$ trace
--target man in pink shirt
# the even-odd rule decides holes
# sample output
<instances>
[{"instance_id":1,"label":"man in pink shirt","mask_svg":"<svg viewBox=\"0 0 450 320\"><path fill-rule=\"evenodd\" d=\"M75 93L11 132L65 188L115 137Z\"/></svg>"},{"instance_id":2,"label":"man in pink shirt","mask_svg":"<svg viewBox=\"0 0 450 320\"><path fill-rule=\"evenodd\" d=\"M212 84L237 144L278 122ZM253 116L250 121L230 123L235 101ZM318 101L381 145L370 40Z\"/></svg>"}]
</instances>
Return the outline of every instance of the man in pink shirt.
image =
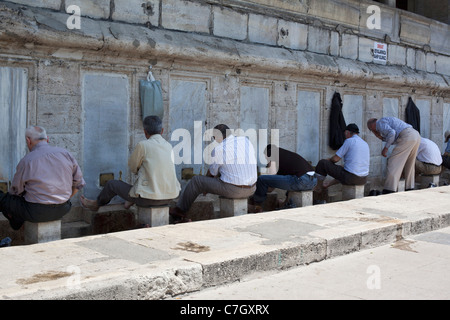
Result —
<instances>
[{"instance_id":1,"label":"man in pink shirt","mask_svg":"<svg viewBox=\"0 0 450 320\"><path fill-rule=\"evenodd\" d=\"M30 152L21 160L17 166L9 193L0 192L0 210L9 221L12 228L17 231L25 221L36 222L45 222L61 219L71 208L70 198L74 196L85 184L81 171L75 158L65 149L48 145L48 139L45 129L36 125L27 129L25 134L27 146Z\"/></svg>"}]
</instances>

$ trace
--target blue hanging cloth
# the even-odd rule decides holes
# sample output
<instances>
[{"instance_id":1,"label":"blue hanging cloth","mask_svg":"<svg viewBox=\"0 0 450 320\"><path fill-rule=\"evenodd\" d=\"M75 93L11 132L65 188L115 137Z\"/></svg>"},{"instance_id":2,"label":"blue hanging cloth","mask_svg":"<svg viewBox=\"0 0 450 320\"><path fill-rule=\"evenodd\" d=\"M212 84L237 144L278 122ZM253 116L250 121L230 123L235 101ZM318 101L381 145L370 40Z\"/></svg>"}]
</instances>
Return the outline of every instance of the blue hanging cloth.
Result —
<instances>
[{"instance_id":1,"label":"blue hanging cloth","mask_svg":"<svg viewBox=\"0 0 450 320\"><path fill-rule=\"evenodd\" d=\"M142 119L146 119L144 118L151 115L155 115L162 119L164 115L164 110L162 94L161 83L159 80L155 80L153 76L150 70L146 80L139 80L140 94L140 98L142 113Z\"/></svg>"}]
</instances>

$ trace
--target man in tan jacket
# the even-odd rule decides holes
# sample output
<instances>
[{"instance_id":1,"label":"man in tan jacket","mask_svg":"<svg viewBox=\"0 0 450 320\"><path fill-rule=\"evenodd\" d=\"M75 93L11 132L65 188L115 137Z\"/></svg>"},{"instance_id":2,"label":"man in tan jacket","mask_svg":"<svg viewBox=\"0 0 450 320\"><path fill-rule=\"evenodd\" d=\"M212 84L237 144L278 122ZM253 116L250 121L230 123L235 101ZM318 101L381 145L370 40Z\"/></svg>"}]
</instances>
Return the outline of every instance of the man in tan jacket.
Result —
<instances>
[{"instance_id":1,"label":"man in tan jacket","mask_svg":"<svg viewBox=\"0 0 450 320\"><path fill-rule=\"evenodd\" d=\"M171 200L177 198L181 189L179 181L177 179L172 154L172 146L160 135L163 133L162 122L160 118L156 116L149 116L144 119L144 132L147 139L139 142L132 154L129 160L128 165L132 173L137 174L137 180L133 185L117 180L112 180L108 181L96 200L90 200L81 195L81 201L82 205L91 210L96 211L102 206L108 204L116 194L125 200L125 208L127 209L134 204L140 207L145 207L169 204Z\"/></svg>"}]
</instances>

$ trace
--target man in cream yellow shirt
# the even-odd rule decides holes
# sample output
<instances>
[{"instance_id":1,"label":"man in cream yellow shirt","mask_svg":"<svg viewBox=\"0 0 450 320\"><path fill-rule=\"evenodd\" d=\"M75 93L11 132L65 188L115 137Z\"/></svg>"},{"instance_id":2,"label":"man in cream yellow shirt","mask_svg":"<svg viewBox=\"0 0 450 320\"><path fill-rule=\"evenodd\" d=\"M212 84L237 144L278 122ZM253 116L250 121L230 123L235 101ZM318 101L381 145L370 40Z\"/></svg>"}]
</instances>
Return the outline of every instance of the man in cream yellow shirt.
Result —
<instances>
[{"instance_id":1,"label":"man in cream yellow shirt","mask_svg":"<svg viewBox=\"0 0 450 320\"><path fill-rule=\"evenodd\" d=\"M133 203L140 207L145 207L168 204L173 199L177 198L181 189L179 181L177 179L172 154L172 146L160 135L163 133L162 122L160 118L156 116L149 116L144 119L144 132L147 139L139 142L133 152L129 160L128 165L132 173L137 175L136 182L132 185L122 181L116 180L112 180L108 181L96 200L91 200L81 196L82 205L91 210L96 211L102 206L108 204L116 194L125 200L125 208L129 208Z\"/></svg>"}]
</instances>

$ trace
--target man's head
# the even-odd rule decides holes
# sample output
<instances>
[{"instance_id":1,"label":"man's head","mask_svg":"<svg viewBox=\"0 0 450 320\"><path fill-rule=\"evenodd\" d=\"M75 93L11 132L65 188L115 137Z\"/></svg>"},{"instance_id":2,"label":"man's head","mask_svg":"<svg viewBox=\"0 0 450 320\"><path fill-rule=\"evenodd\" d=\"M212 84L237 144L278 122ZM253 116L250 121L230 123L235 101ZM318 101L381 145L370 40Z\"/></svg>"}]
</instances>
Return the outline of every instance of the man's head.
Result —
<instances>
[{"instance_id":1,"label":"man's head","mask_svg":"<svg viewBox=\"0 0 450 320\"><path fill-rule=\"evenodd\" d=\"M346 138L347 139L351 137L355 134L359 134L359 129L357 125L353 123L352 123L348 125L347 126L344 133Z\"/></svg>"},{"instance_id":2,"label":"man's head","mask_svg":"<svg viewBox=\"0 0 450 320\"><path fill-rule=\"evenodd\" d=\"M367 121L367 126L370 131L375 132L376 130L376 126L377 120L376 118L372 118Z\"/></svg>"},{"instance_id":3,"label":"man's head","mask_svg":"<svg viewBox=\"0 0 450 320\"><path fill-rule=\"evenodd\" d=\"M219 143L221 142L228 137L231 133L230 129L227 125L223 124L218 124L220 125L215 126L213 131L214 133L214 139Z\"/></svg>"},{"instance_id":4,"label":"man's head","mask_svg":"<svg viewBox=\"0 0 450 320\"><path fill-rule=\"evenodd\" d=\"M151 136L155 134L162 134L163 132L162 123L161 119L157 116L147 116L144 120L143 122L144 132L147 139Z\"/></svg>"},{"instance_id":5,"label":"man's head","mask_svg":"<svg viewBox=\"0 0 450 320\"><path fill-rule=\"evenodd\" d=\"M31 151L34 147L34 146L43 141L49 142L48 141L48 137L44 128L39 126L32 126L28 128L27 128L25 132L25 136L28 149Z\"/></svg>"}]
</instances>

